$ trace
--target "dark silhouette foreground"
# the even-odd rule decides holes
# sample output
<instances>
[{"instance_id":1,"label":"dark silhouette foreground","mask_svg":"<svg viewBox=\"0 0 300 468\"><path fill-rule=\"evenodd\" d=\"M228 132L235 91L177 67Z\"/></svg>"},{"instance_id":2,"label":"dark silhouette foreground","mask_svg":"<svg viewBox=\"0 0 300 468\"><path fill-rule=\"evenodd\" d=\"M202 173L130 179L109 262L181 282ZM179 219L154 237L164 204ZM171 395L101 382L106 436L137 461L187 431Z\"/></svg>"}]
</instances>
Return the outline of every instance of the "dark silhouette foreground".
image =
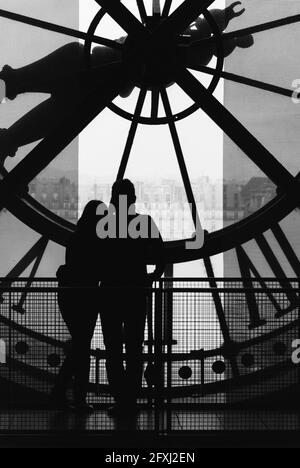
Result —
<instances>
[{"instance_id":1,"label":"dark silhouette foreground","mask_svg":"<svg viewBox=\"0 0 300 468\"><path fill-rule=\"evenodd\" d=\"M52 395L52 401L56 407L67 409L71 406L67 403L66 392L74 376L75 408L81 411L92 411L86 402L90 368L90 349L99 311L101 320L104 342L106 350L106 363L107 375L111 392L115 400L115 406L110 409L110 415L121 416L135 413L137 400L142 386L143 368L143 348L148 292L153 282L161 277L165 269L163 241L158 229L151 217L138 214L135 209L136 198L134 185L127 179L119 180L113 185L111 203L109 210L104 203L96 201L89 202L67 247L66 254L66 264L58 269L59 290L58 302L64 320L72 338L72 343L58 376ZM150 264L154 265L154 271L148 274L148 268ZM126 363L123 362L123 348L125 344ZM108 220L113 220L115 228L112 230ZM108 228L100 230L108 224ZM98 287L101 280L101 288Z\"/></svg>"},{"instance_id":2,"label":"dark silhouette foreground","mask_svg":"<svg viewBox=\"0 0 300 468\"><path fill-rule=\"evenodd\" d=\"M78 223L76 231L72 236L66 250L66 263L58 271L59 286L58 301L61 313L72 338L72 343L59 373L52 397L54 404L61 407L68 407L66 392L73 376L74 378L74 387L75 407L80 410L89 410L86 400L90 369L90 349L99 311L99 298L97 292L97 288L101 274L102 261L101 242L96 235L96 225L98 218L96 214L97 207L103 202L91 201L87 205L81 218Z\"/></svg>"},{"instance_id":3,"label":"dark silhouette foreground","mask_svg":"<svg viewBox=\"0 0 300 468\"><path fill-rule=\"evenodd\" d=\"M148 216L142 216L135 212L134 206L136 199L134 185L128 180L120 180L114 184L112 192L112 201L117 219L123 219L121 210L127 211L131 207L125 228L128 233L130 223L139 221L144 225L149 225L148 237L132 239L129 234L126 238L121 237L117 224L117 237L107 240L109 256L107 272L101 284L102 288L102 304L100 314L107 356L106 363L107 374L111 391L117 405L110 409L111 414L118 415L135 412L137 398L141 388L143 372L143 345L147 306L147 287L151 286L153 281L159 279L163 273L165 268L162 238L153 220ZM154 273L147 274L147 266L150 257L156 261ZM123 344L125 344L126 354L126 365L124 368L123 357ZM124 225L121 230L124 236ZM127 204L123 203L126 196ZM120 204L120 197L123 200Z\"/></svg>"}]
</instances>

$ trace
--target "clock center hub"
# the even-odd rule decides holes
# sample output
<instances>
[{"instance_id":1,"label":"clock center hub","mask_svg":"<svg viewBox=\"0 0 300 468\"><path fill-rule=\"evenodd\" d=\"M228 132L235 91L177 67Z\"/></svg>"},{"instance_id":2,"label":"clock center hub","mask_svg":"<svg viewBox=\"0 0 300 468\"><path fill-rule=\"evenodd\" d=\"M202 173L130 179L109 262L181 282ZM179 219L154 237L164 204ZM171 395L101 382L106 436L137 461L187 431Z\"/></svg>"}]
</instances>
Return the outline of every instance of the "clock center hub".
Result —
<instances>
[{"instance_id":1,"label":"clock center hub","mask_svg":"<svg viewBox=\"0 0 300 468\"><path fill-rule=\"evenodd\" d=\"M139 45L135 38L129 35L124 44L124 57L126 62L129 63L132 68L136 70L135 77L136 85L140 87L146 87L146 89L150 89L167 86L174 82L174 68L180 63L180 51L176 40L164 41L159 40L153 35L155 37L150 37L148 42L143 47L139 49Z\"/></svg>"}]
</instances>

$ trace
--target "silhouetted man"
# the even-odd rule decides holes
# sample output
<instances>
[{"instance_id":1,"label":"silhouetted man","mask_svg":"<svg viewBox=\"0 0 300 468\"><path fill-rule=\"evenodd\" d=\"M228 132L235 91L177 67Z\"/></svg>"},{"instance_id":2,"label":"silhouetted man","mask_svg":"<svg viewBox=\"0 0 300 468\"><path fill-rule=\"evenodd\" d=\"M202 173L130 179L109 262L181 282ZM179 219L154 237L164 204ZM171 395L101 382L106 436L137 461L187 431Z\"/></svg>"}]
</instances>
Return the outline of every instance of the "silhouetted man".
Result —
<instances>
[{"instance_id":1,"label":"silhouetted man","mask_svg":"<svg viewBox=\"0 0 300 468\"><path fill-rule=\"evenodd\" d=\"M107 272L102 283L103 301L100 312L106 353L106 367L109 384L116 403L114 407L110 409L110 414L117 416L135 412L137 398L142 384L143 368L143 358L142 354L146 316L146 286L151 286L152 282L160 277L164 271L163 241L157 227L150 216L140 215L135 211L136 198L134 185L128 180L119 180L113 185L110 211L107 220L102 219L97 228L98 237L107 237ZM146 269L151 257L156 266L154 272L149 274ZM126 370L123 364L123 345L124 341L126 350Z\"/></svg>"}]
</instances>

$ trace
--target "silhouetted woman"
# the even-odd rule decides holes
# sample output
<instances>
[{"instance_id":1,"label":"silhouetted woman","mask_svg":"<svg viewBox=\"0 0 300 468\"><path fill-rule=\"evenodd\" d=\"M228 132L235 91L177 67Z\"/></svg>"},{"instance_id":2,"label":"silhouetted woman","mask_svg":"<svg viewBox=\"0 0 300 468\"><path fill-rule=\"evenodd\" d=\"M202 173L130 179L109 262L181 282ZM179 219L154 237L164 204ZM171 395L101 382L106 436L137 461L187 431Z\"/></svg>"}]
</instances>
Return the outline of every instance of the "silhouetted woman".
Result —
<instances>
[{"instance_id":1,"label":"silhouetted woman","mask_svg":"<svg viewBox=\"0 0 300 468\"><path fill-rule=\"evenodd\" d=\"M99 219L95 212L101 203L104 214L106 207L101 201L90 201L85 208L82 216L78 222L76 231L71 237L66 250L66 264L60 267L57 273L60 289L58 295L58 301L61 313L72 338L72 345L58 375L56 384L52 394L52 404L56 407L63 409L69 409L66 394L68 386L74 376L74 388L75 408L80 411L92 411L92 407L86 403L90 369L90 348L99 311L99 304L97 288L99 284L101 273L102 244L96 233L96 225Z\"/></svg>"}]
</instances>

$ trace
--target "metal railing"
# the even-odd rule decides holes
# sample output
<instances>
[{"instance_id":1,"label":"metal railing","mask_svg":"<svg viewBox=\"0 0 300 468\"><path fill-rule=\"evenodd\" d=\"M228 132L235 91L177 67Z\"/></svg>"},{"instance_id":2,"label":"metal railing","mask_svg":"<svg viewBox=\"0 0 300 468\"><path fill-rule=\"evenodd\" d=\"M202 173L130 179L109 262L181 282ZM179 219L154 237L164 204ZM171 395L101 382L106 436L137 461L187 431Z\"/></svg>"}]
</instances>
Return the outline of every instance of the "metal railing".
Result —
<instances>
[{"instance_id":1,"label":"metal railing","mask_svg":"<svg viewBox=\"0 0 300 468\"><path fill-rule=\"evenodd\" d=\"M141 406L171 408L177 406L193 407L201 405L231 404L256 398L262 395L282 390L296 383L295 367L291 360L291 346L294 339L298 338L299 324L299 281L295 279L284 280L264 279L264 288L259 280L223 279L213 279L214 288L210 279L177 279L164 279L153 284L153 288L147 288L147 320L144 345L145 376L140 397ZM0 365L0 381L8 386L6 406L15 407L20 405L20 389L26 390L26 399L44 402L52 386L69 344L70 338L57 304L58 283L52 279L36 279L29 284L27 279L7 280L2 280L0 312L0 338L6 345L6 364ZM105 369L105 352L100 321L96 325L91 352L91 368L89 396L91 402L103 405L110 403L110 398ZM166 423L168 428L172 427L171 410ZM88 296L90 292L89 288L83 288L82 293ZM101 290L99 300L99 312L101 308ZM124 349L124 362L127 353ZM122 287L118 293L122 295Z\"/></svg>"}]
</instances>

